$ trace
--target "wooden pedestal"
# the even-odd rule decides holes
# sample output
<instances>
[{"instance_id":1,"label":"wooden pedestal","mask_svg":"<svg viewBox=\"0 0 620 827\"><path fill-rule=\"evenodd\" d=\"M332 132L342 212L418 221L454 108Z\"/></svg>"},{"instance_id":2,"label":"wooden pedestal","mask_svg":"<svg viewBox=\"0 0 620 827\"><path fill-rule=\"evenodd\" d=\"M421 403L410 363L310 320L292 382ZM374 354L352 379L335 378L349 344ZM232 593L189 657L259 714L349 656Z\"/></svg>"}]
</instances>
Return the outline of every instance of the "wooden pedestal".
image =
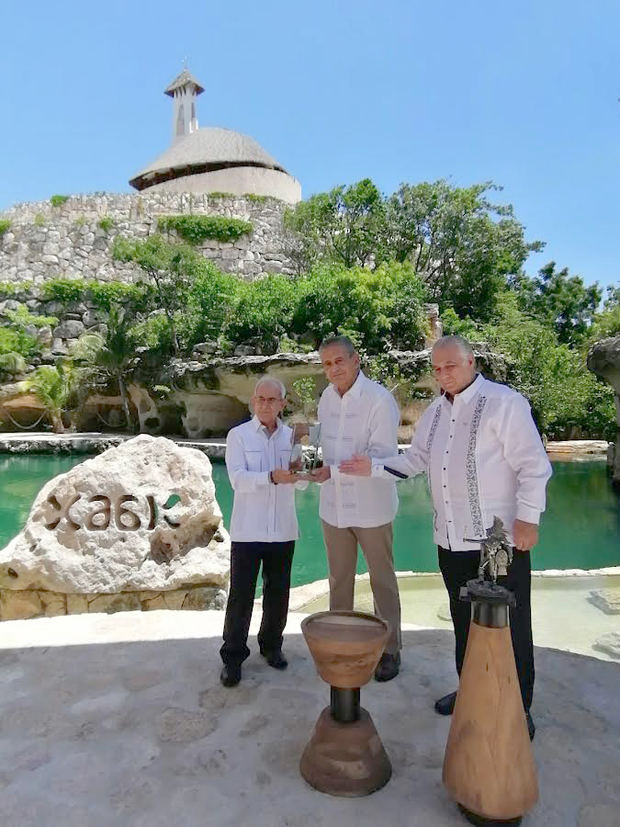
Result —
<instances>
[{"instance_id":1,"label":"wooden pedestal","mask_svg":"<svg viewBox=\"0 0 620 827\"><path fill-rule=\"evenodd\" d=\"M475 815L491 820L508 820L518 818L531 808L538 799L537 773L530 743L515 664L509 627L493 628L482 626L472 620L464 662L444 760L443 781L451 796L461 805Z\"/></svg>"},{"instance_id":2,"label":"wooden pedestal","mask_svg":"<svg viewBox=\"0 0 620 827\"><path fill-rule=\"evenodd\" d=\"M320 791L331 795L353 797L369 795L384 786L391 777L392 770L390 762L371 718L365 709L361 708L359 720L349 723L340 723L332 717L330 707L326 707L319 716L311 739L305 749L300 762L301 774L309 784Z\"/></svg>"}]
</instances>

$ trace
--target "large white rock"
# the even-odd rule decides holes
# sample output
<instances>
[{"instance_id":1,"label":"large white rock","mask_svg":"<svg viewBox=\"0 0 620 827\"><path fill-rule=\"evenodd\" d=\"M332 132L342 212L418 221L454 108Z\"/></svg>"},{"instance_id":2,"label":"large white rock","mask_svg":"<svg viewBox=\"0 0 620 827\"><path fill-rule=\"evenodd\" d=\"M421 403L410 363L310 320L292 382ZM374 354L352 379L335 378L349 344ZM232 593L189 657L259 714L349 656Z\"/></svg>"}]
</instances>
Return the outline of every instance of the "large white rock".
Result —
<instances>
[{"instance_id":1,"label":"large white rock","mask_svg":"<svg viewBox=\"0 0 620 827\"><path fill-rule=\"evenodd\" d=\"M121 592L147 590L155 592L184 589L196 584L218 587L226 587L229 571L230 544L216 497L209 459L198 450L178 446L169 439L141 435L84 462L47 483L36 498L24 529L0 553L0 590L41 590L66 594L117 594Z\"/></svg>"}]
</instances>

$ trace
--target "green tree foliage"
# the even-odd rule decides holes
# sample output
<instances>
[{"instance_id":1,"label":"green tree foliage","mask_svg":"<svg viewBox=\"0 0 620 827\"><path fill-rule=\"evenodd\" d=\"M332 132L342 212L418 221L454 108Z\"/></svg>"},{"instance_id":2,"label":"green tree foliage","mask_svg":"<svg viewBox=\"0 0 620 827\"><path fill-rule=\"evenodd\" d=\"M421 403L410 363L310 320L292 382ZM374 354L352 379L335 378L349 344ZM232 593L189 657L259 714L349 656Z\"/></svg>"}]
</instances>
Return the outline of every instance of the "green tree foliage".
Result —
<instances>
[{"instance_id":1,"label":"green tree foliage","mask_svg":"<svg viewBox=\"0 0 620 827\"><path fill-rule=\"evenodd\" d=\"M598 283L586 287L581 277L570 275L567 267L557 271L553 260L539 270L538 274L533 278L522 276L516 280L520 306L531 316L554 329L560 342L574 346L582 343L587 335L600 302L602 293Z\"/></svg>"},{"instance_id":2,"label":"green tree foliage","mask_svg":"<svg viewBox=\"0 0 620 827\"><path fill-rule=\"evenodd\" d=\"M485 324L478 324L470 319L460 320L453 311L446 311L442 316L445 332L463 335L473 342L484 341L494 350L504 355L508 366L508 383L529 398L539 429L551 439L590 437L613 438L615 430L615 416L612 390L597 380L586 368L583 353L561 342L552 326L530 316L520 309L518 296L512 292L505 292L500 297L493 320Z\"/></svg>"},{"instance_id":3,"label":"green tree foliage","mask_svg":"<svg viewBox=\"0 0 620 827\"><path fill-rule=\"evenodd\" d=\"M360 267L347 268L343 265L323 263L297 282L301 296L292 320L292 331L300 335L312 336L316 347L326 336L341 333L349 334L364 351L379 352L390 348L411 349L419 345L424 331L423 303L425 296L425 289L408 264L382 264L374 270Z\"/></svg>"},{"instance_id":4,"label":"green tree foliage","mask_svg":"<svg viewBox=\"0 0 620 827\"><path fill-rule=\"evenodd\" d=\"M181 346L177 328L177 316L179 309L187 306L190 286L197 269L201 267L202 259L189 245L177 244L169 244L160 234L155 234L143 241L118 238L114 244L113 253L114 257L123 261L132 261L139 265L149 280L153 288L157 304L164 312L169 330L169 338L173 352L177 357L181 352Z\"/></svg>"},{"instance_id":5,"label":"green tree foliage","mask_svg":"<svg viewBox=\"0 0 620 827\"><path fill-rule=\"evenodd\" d=\"M128 427L132 428L134 424L132 417L127 390L127 373L135 361L135 344L132 336L130 322L125 310L116 306L111 306L106 319L106 334L94 333L82 334L72 352L72 360L78 365L80 396L83 401L90 390L101 383L106 384L111 376L117 383Z\"/></svg>"},{"instance_id":6,"label":"green tree foliage","mask_svg":"<svg viewBox=\"0 0 620 827\"><path fill-rule=\"evenodd\" d=\"M257 345L263 352L272 353L277 349L280 338L291 329L291 324L299 299L299 287L290 279L276 274L253 282L238 282L234 303L234 310L224 326L226 338L232 342L249 341Z\"/></svg>"},{"instance_id":7,"label":"green tree foliage","mask_svg":"<svg viewBox=\"0 0 620 827\"><path fill-rule=\"evenodd\" d=\"M441 307L453 306L459 316L472 315L487 320L492 316L496 297L504 287L508 278L519 273L530 251L542 249L541 242L526 243L523 227L515 217L511 205L495 205L488 197L489 192L498 188L488 182L461 189L442 180L414 185L402 184L396 193L384 199L369 178L348 187L338 187L327 193L316 195L287 212L285 222L292 236L291 249L302 271L321 261L335 261L347 266L375 267L386 261L409 262L426 285L432 298L440 303Z\"/></svg>"},{"instance_id":8,"label":"green tree foliage","mask_svg":"<svg viewBox=\"0 0 620 827\"><path fill-rule=\"evenodd\" d=\"M38 350L37 342L33 337L19 329L13 329L2 327L0 329L0 354L15 353L27 358Z\"/></svg>"},{"instance_id":9,"label":"green tree foliage","mask_svg":"<svg viewBox=\"0 0 620 827\"><path fill-rule=\"evenodd\" d=\"M602 310L595 315L592 326L589 331L588 339L590 344L603 338L612 337L620 335L620 287L609 287L607 290L607 296L604 302Z\"/></svg>"},{"instance_id":10,"label":"green tree foliage","mask_svg":"<svg viewBox=\"0 0 620 827\"><path fill-rule=\"evenodd\" d=\"M378 250L378 244L383 234L385 207L381 194L369 178L347 187L338 185L327 193L318 194L288 210L285 214L285 225L293 234L294 241L292 251L296 256L301 271L307 270L319 261L326 259L340 263L346 267L365 266L382 257Z\"/></svg>"},{"instance_id":11,"label":"green tree foliage","mask_svg":"<svg viewBox=\"0 0 620 827\"><path fill-rule=\"evenodd\" d=\"M44 407L52 425L54 432L61 433L65 431L65 426L63 420L63 412L69 408L75 393L75 375L70 362L54 366L44 365L39 367L21 383L23 390L35 395Z\"/></svg>"},{"instance_id":12,"label":"green tree foliage","mask_svg":"<svg viewBox=\"0 0 620 827\"><path fill-rule=\"evenodd\" d=\"M489 319L493 312L496 298L505 285L508 276L519 273L530 251L541 249L541 242L527 243L524 237L524 228L516 219L511 206L494 204L488 197L488 192L499 189L489 182L464 188L456 187L443 180L415 185L403 184L387 201L387 231L386 254L400 261L410 260L418 274L426 283L432 297L442 308L453 306L459 316L469 315L484 320Z\"/></svg>"}]
</instances>

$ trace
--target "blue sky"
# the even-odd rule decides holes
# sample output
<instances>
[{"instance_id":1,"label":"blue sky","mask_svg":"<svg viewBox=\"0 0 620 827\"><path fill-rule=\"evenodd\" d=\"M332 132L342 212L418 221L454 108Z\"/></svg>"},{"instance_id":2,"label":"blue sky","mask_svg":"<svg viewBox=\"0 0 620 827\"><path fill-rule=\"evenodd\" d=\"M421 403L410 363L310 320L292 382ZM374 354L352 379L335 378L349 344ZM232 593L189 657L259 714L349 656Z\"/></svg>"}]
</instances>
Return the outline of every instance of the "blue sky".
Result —
<instances>
[{"instance_id":1,"label":"blue sky","mask_svg":"<svg viewBox=\"0 0 620 827\"><path fill-rule=\"evenodd\" d=\"M129 192L128 179L170 145L171 101L161 93L188 58L189 68L206 88L198 108L199 124L225 126L251 135L302 182L304 196L368 176L387 194L401 183L447 178L460 186L491 179L504 187L497 199L512 203L530 238L547 241L546 250L527 261L529 273L551 259L592 283L617 284L620 277L620 48L620 2L597 0L588 4L565 0L499 2L487 0L383 0L223 2L106 0L105 4L70 0L3 0L0 28L0 83L3 116L0 122L0 210L18 201L43 200L55 193Z\"/></svg>"}]
</instances>

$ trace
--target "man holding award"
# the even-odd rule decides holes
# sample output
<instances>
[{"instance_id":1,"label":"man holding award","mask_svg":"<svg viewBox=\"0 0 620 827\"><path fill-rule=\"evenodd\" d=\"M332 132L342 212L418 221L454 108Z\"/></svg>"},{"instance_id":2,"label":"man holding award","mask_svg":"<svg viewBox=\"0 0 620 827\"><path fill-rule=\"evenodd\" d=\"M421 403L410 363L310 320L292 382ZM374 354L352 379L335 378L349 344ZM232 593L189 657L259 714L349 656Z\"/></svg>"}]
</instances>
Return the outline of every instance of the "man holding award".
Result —
<instances>
[{"instance_id":1,"label":"man holding award","mask_svg":"<svg viewBox=\"0 0 620 827\"><path fill-rule=\"evenodd\" d=\"M307 487L307 481L301 481L289 468L293 438L292 430L281 422L280 415L286 403L284 386L279 380L266 376L257 381L251 403L254 415L251 420L230 430L227 437L226 450L226 465L234 495L230 530L231 542L231 579L223 633L224 642L219 652L224 664L220 677L221 683L227 687L235 686L241 680L241 665L250 653L247 642L259 569L262 563L263 591L263 615L258 637L259 649L269 665L277 670L286 668L287 662L281 651L282 635L287 619L292 561L298 529L295 507L294 484L301 488Z\"/></svg>"},{"instance_id":2,"label":"man holding award","mask_svg":"<svg viewBox=\"0 0 620 827\"><path fill-rule=\"evenodd\" d=\"M376 613L390 623L391 634L374 676L379 681L389 681L399 673L401 640L400 629L400 602L392 551L392 525L398 503L394 479L356 478L339 472L340 463L362 453L375 457L390 456L397 452L397 431L400 415L394 398L384 387L368 379L360 369L360 359L351 341L345 335L325 339L319 349L323 368L330 384L322 394L318 409L324 466L312 472L312 479L321 484L320 513L329 567L330 610L353 610L358 543L367 562Z\"/></svg>"}]
</instances>

